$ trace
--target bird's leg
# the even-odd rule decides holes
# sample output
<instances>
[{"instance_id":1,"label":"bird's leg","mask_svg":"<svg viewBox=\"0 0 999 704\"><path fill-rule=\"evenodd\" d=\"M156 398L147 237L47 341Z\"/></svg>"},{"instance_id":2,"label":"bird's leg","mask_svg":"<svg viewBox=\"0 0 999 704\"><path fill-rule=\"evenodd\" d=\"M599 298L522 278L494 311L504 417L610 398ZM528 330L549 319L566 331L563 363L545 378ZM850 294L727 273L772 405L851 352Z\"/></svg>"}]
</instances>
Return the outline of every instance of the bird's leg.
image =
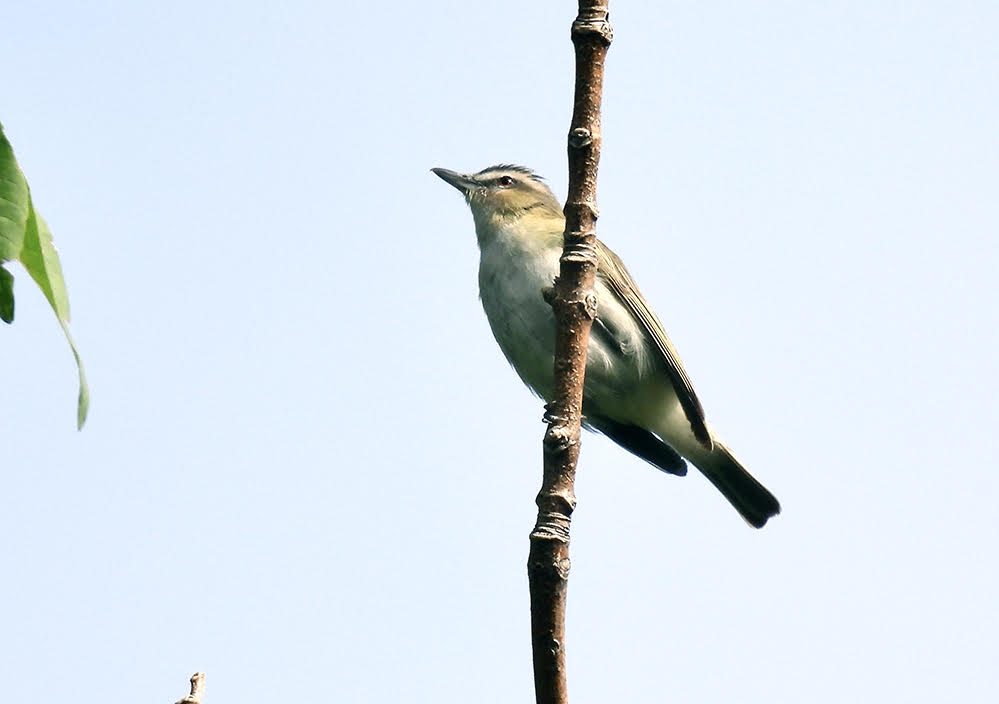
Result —
<instances>
[{"instance_id":1,"label":"bird's leg","mask_svg":"<svg viewBox=\"0 0 999 704\"><path fill-rule=\"evenodd\" d=\"M545 411L543 415L543 422L549 425L560 420L561 418L553 412L553 402L549 402L544 405Z\"/></svg>"}]
</instances>

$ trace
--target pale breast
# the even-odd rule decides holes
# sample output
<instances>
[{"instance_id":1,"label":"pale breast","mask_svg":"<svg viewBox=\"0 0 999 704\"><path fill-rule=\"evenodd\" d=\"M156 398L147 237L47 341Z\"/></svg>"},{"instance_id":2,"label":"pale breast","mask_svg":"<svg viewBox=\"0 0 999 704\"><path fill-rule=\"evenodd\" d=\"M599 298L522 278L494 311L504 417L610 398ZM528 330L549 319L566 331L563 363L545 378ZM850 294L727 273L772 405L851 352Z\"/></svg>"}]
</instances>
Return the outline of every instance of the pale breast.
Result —
<instances>
[{"instance_id":1,"label":"pale breast","mask_svg":"<svg viewBox=\"0 0 999 704\"><path fill-rule=\"evenodd\" d=\"M552 373L554 340L554 316L550 305L544 300L543 291L552 285L558 269L558 251L529 252L500 240L482 246L479 274L480 298L494 336L505 356L526 384L544 398L550 398Z\"/></svg>"},{"instance_id":2,"label":"pale breast","mask_svg":"<svg viewBox=\"0 0 999 704\"><path fill-rule=\"evenodd\" d=\"M541 293L551 286L558 272L559 249L552 248L530 251L514 243L495 240L482 245L479 274L480 297L492 331L503 353L525 383L543 398L550 400L553 374L555 318L550 306ZM586 378L586 396L613 404L624 403L637 392L642 381L651 371L650 356L645 336L639 325L616 300L610 291L598 281L598 320L592 331L589 345Z\"/></svg>"}]
</instances>

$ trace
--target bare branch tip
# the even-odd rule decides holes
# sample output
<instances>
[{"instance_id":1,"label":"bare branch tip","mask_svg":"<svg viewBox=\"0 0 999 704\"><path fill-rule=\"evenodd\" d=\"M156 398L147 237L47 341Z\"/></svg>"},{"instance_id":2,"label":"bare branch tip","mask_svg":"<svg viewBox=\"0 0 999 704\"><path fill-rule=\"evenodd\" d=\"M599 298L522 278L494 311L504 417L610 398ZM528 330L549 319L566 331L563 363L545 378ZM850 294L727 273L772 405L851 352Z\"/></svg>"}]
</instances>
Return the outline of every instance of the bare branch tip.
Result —
<instances>
[{"instance_id":1,"label":"bare branch tip","mask_svg":"<svg viewBox=\"0 0 999 704\"><path fill-rule=\"evenodd\" d=\"M205 673L201 672L196 672L190 679L191 690L189 695L177 701L176 704L201 704L204 692Z\"/></svg>"}]
</instances>

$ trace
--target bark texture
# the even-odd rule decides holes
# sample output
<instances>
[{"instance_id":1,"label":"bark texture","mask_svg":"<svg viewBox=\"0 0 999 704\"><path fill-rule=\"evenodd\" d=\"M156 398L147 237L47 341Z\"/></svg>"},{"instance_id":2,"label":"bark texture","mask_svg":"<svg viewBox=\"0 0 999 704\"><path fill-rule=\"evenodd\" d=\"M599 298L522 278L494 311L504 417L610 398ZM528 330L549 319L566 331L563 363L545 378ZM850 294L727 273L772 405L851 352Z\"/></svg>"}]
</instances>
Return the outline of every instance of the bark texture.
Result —
<instances>
[{"instance_id":1,"label":"bark texture","mask_svg":"<svg viewBox=\"0 0 999 704\"><path fill-rule=\"evenodd\" d=\"M596 311L594 285L597 263L595 224L598 216L596 201L597 172L601 146L600 115L604 62L612 37L607 0L579 0L577 17L570 30L576 58L574 108L568 139L569 185L565 208L566 226L563 251L553 305L557 322L554 395L544 418L548 424L543 443L544 455L543 485L536 501L539 509L536 526L531 534L528 567L531 599L532 635L536 698L537 704L568 704L565 661L565 614L568 577L570 524L575 502L573 484L580 446L580 426L587 344Z\"/></svg>"}]
</instances>

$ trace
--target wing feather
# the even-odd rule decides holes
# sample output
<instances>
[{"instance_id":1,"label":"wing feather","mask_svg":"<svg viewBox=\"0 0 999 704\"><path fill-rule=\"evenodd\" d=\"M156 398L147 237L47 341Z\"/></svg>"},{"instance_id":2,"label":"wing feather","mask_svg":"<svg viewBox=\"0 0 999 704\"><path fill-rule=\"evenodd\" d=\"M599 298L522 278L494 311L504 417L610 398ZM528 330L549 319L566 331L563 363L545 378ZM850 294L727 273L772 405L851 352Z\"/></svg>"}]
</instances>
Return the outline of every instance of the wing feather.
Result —
<instances>
[{"instance_id":1,"label":"wing feather","mask_svg":"<svg viewBox=\"0 0 999 704\"><path fill-rule=\"evenodd\" d=\"M660 355L694 435L706 448L711 449L713 443L705 422L705 414L677 353L658 318L648 305L620 258L602 243L597 241L599 262L597 275L605 282L616 297L638 320L653 342Z\"/></svg>"}]
</instances>

